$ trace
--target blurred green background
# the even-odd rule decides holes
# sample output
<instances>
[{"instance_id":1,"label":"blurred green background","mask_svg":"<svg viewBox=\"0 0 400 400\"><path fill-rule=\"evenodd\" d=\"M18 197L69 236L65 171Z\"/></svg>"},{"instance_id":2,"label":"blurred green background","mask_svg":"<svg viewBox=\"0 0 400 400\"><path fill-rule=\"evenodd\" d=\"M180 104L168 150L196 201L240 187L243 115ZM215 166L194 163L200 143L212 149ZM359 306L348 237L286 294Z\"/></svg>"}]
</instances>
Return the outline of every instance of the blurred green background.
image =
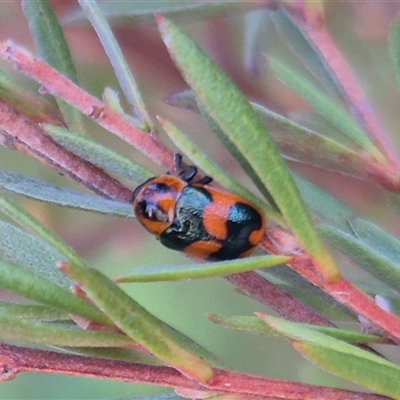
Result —
<instances>
[{"instance_id":1,"label":"blurred green background","mask_svg":"<svg viewBox=\"0 0 400 400\"><path fill-rule=\"evenodd\" d=\"M271 312L265 307L235 292L232 286L222 279L206 279L198 281L123 285L124 289L151 312L192 338L218 356L234 369L250 373L323 385L353 388L352 386L321 371L303 359L285 341L255 337L215 326L205 317L204 313L241 314L251 315L255 311ZM397 138L399 99L386 47L386 39L391 19L400 7L398 2L327 2L326 15L329 27L337 44L349 60L385 127L391 134L394 145L399 146ZM140 266L151 266L190 262L183 256L164 248L132 220L122 220L54 207L22 199L17 200L48 225L88 260L90 264L112 277ZM258 76L250 74L245 67L246 30L251 24L251 18L262 17L266 25L259 52L270 52L290 60L290 50L277 34L265 11L257 11L258 15L249 16L239 15L205 21L186 22L181 24L216 60L234 79L250 98L282 113L308 111L308 107L273 78L261 63ZM235 176L244 179L243 175L226 151L220 147L199 117L167 105L163 101L167 96L187 88L171 62L154 26L126 26L115 26L115 32L129 62L138 79L151 112L172 119ZM147 386L44 374L23 374L15 380L0 384L0 399L91 399L128 398L168 390ZM100 97L105 86L119 89L112 70L92 28L86 24L65 26L65 33L78 70L80 84L90 92ZM299 165L293 167L364 214L384 225L391 233L400 233L400 228L390 212L383 211L382 202L386 201L380 191L372 185L349 178ZM10 39L34 52L34 47L19 1L0 2L0 40ZM36 176L60 185L76 186L27 156L0 147L0 169ZM130 157L141 160L156 173L163 172L141 157L135 150L93 125L88 125L91 136ZM10 70L9 65L2 62L0 67L8 72L26 88L36 92L39 86ZM73 1L51 1L60 18L78 5ZM0 298L9 298L9 294L0 294Z\"/></svg>"}]
</instances>

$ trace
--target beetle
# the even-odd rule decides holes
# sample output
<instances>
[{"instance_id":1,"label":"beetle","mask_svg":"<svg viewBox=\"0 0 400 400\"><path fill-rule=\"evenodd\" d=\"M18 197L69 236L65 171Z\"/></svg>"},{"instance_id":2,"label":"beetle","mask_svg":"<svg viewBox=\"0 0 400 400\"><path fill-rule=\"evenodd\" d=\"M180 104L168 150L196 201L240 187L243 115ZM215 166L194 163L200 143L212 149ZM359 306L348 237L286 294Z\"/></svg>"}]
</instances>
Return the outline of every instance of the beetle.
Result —
<instances>
[{"instance_id":1,"label":"beetle","mask_svg":"<svg viewBox=\"0 0 400 400\"><path fill-rule=\"evenodd\" d=\"M266 222L262 212L254 205L243 197L216 188L209 185L213 178L206 176L196 181L197 168L193 166L183 166L181 154L175 154L175 161L176 175L167 174L149 179L135 189L132 196L133 207L137 219L146 229L157 237L163 245L171 249L182 251L192 257L204 260L224 260L240 258L249 256L260 242L265 230Z\"/></svg>"}]
</instances>

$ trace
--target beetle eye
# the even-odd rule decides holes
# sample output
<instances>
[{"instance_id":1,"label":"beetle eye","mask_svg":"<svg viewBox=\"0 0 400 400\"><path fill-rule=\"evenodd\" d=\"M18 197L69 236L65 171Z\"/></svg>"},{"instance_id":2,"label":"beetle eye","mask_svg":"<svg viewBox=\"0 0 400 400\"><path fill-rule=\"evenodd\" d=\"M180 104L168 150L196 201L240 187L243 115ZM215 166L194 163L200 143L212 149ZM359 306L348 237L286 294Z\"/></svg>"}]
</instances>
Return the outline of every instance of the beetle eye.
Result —
<instances>
[{"instance_id":1,"label":"beetle eye","mask_svg":"<svg viewBox=\"0 0 400 400\"><path fill-rule=\"evenodd\" d=\"M155 204L144 200L138 203L141 213L149 219L155 221L164 222L168 222L168 215L160 208Z\"/></svg>"}]
</instances>

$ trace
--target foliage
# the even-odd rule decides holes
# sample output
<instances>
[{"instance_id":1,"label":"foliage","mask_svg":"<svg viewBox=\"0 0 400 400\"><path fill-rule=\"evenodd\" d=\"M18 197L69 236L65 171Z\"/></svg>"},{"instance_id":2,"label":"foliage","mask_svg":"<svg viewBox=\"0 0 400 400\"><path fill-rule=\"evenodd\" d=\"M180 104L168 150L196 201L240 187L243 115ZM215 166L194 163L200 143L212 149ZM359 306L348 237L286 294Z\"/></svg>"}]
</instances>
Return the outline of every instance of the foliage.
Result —
<instances>
[{"instance_id":1,"label":"foliage","mask_svg":"<svg viewBox=\"0 0 400 400\"><path fill-rule=\"evenodd\" d=\"M400 184L400 163L375 112L329 32L322 2L282 2L278 4L239 3L221 1L97 3L93 0L80 0L80 9L70 13L64 20L68 27L91 23L107 55L127 105L121 104L117 93L105 87L102 101L89 94L78 83L76 69L56 15L47 0L21 2L41 60L9 41L0 44L0 57L41 85L41 93L53 95L58 101L53 103L31 94L2 73L0 84L0 140L6 148L27 154L92 192L87 194L73 187L56 185L44 177L33 178L24 173L0 171L0 210L5 218L0 223L0 288L21 297L0 304L0 340L13 344L0 343L1 381L31 370L86 376L171 387L182 397L317 399L400 399L400 368L393 357L385 358L370 345L396 345L400 340L399 293L400 271L400 243L397 238L289 168L288 159L336 174L345 182L344 174L376 186L398 209ZM188 160L223 187L253 201L271 220L258 251L266 253L245 259L214 263L145 267L135 260L136 269L109 278L13 199L23 197L59 206L116 217L133 218L130 183L139 184L155 174L139 156L131 158L86 134L90 120L118 137L164 169L173 170L173 150L159 134L163 131ZM300 354L328 372L374 393L366 393L313 385L233 372L216 356L142 306L120 287L121 283L173 281L214 277L225 277L235 288L279 314L279 319L253 309L255 316L207 315L216 326L287 340ZM306 102L311 111L301 118L280 114L265 106L249 101L224 70L181 27L182 23L218 17L230 17L243 14L255 18L259 30L269 21L293 51L290 62L275 54L266 54L262 62L274 76ZM218 140L241 166L253 188L239 182L210 156L206 146L199 147L182 128L163 116L154 115L141 88L141 76L131 69L110 26L110 21L116 26L157 23L158 33L175 65L191 90L172 94L166 102L177 112L194 112L212 131L204 142ZM395 74L399 81L400 25L395 20L387 42ZM269 37L250 26L247 47L250 53ZM60 347L68 354L31 348L16 342ZM336 319L350 321L368 332L337 328ZM347 261L357 266L354 282L345 276ZM376 280L361 278L365 271Z\"/></svg>"}]
</instances>

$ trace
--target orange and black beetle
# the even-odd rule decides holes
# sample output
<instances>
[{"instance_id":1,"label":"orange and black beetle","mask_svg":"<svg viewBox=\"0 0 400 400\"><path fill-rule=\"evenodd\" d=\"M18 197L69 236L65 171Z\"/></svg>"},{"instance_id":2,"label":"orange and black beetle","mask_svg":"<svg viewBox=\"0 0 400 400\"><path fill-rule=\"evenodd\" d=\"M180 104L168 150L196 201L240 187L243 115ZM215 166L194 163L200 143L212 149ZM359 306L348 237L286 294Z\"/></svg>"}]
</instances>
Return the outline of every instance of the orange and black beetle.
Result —
<instances>
[{"instance_id":1,"label":"orange and black beetle","mask_svg":"<svg viewBox=\"0 0 400 400\"><path fill-rule=\"evenodd\" d=\"M158 237L162 244L171 249L182 251L193 257L210 260L222 260L233 259L250 255L260 241L265 231L265 220L262 213L253 204L241 197L212 187L208 184L213 180L208 176L194 182L192 181L197 173L197 168L193 166L182 167L182 155L176 154L175 159L177 176L167 175L151 178L136 188L133 193L133 207L138 221L149 231Z\"/></svg>"}]
</instances>

